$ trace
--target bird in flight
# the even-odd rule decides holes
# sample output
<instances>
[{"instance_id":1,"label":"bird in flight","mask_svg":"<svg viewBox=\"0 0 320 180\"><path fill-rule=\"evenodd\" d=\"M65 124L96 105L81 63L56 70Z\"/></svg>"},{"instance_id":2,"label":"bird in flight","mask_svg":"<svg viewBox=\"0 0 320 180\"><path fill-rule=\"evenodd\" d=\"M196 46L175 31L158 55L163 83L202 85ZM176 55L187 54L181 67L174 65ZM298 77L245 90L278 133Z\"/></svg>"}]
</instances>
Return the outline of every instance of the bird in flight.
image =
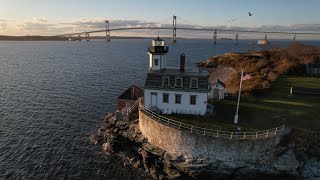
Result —
<instances>
[{"instance_id":1,"label":"bird in flight","mask_svg":"<svg viewBox=\"0 0 320 180\"><path fill-rule=\"evenodd\" d=\"M253 15L249 12L248 11L249 16L251 16Z\"/></svg>"}]
</instances>

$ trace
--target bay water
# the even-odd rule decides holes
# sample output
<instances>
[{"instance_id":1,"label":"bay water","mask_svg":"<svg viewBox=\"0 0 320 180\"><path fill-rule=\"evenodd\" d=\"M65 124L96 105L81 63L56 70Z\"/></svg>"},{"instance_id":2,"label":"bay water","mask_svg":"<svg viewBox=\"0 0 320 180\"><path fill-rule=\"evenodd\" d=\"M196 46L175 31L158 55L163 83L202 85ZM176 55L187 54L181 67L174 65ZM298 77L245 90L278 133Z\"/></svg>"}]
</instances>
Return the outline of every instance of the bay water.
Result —
<instances>
[{"instance_id":1,"label":"bay water","mask_svg":"<svg viewBox=\"0 0 320 180\"><path fill-rule=\"evenodd\" d=\"M100 146L90 144L89 135L96 130L106 113L115 111L117 103L117 97L131 85L134 84L143 87L148 67L149 58L147 52L147 47L151 45L151 39L114 39L110 42L99 40L86 42L68 41L36 42L0 41L0 179L102 179L106 178L108 167L112 166L113 162L108 160L104 155ZM171 44L168 39L169 51L167 58L168 66L179 66L179 53L186 53L186 66L193 66L197 62L205 60L209 57L227 52L242 52L256 48L252 43L256 43L256 40L240 40L237 46L230 40L218 40L215 46L210 40L178 39L177 43ZM293 40L275 40L271 43L281 47L287 47ZM305 43L320 46L320 41L305 41Z\"/></svg>"}]
</instances>

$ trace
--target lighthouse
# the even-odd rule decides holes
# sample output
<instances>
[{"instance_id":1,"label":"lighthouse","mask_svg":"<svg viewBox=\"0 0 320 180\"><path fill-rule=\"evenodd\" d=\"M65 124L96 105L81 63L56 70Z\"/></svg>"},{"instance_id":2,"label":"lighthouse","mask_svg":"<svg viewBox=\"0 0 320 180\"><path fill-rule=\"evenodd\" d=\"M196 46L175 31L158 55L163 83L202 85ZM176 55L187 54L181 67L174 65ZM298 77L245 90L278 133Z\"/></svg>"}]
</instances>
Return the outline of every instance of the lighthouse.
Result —
<instances>
[{"instance_id":1,"label":"lighthouse","mask_svg":"<svg viewBox=\"0 0 320 180\"><path fill-rule=\"evenodd\" d=\"M149 70L159 70L166 69L166 56L168 52L168 48L169 47L165 46L165 41L162 39L158 38L152 40L152 44L151 48L148 49L149 59Z\"/></svg>"},{"instance_id":2,"label":"lighthouse","mask_svg":"<svg viewBox=\"0 0 320 180\"><path fill-rule=\"evenodd\" d=\"M149 71L148 71L144 87L144 106L150 110L164 114L182 114L205 115L207 111L207 104L209 88L209 84L208 79L209 75L207 71L203 71L198 69L186 68L186 54L180 54L180 67L167 67L167 59L168 47L165 47L165 41L159 38L157 38L152 40L152 46L148 49L149 59Z\"/></svg>"}]
</instances>

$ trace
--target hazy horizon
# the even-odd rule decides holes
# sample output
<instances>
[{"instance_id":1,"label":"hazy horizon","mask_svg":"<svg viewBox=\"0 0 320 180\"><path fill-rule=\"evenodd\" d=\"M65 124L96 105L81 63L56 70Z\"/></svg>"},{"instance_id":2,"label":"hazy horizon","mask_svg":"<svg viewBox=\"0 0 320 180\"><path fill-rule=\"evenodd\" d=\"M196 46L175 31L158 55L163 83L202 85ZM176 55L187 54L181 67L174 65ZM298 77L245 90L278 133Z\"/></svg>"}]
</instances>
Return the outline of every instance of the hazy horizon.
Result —
<instances>
[{"instance_id":1,"label":"hazy horizon","mask_svg":"<svg viewBox=\"0 0 320 180\"><path fill-rule=\"evenodd\" d=\"M311 0L306 3L298 0L288 1L280 1L272 0L267 2L263 2L251 0L237 1L214 1L204 0L199 3L192 1L182 1L184 2L163 0L160 5L151 3L145 0L135 2L127 0L119 1L98 1L70 0L66 2L61 0L50 1L46 0L31 0L27 1L9 0L0 0L1 4L0 11L0 35L18 36L35 35L46 36L105 29L105 20L110 20L110 28L115 27L159 26L172 25L172 15L177 15L180 19L176 20L178 24L198 25L204 27L214 27L218 29L228 29L245 30L268 31L305 32L319 32L320 26L318 18L320 14L317 8L320 6L320 1ZM164 36L170 36L170 30L165 31L159 30L140 30L138 31L112 32L111 36L141 36L146 37L159 35ZM179 29L178 36L183 37L187 37L202 38L210 37L212 33L200 32L181 32ZM92 34L92 36L103 35L103 33ZM253 15L249 16L248 12Z\"/></svg>"}]
</instances>

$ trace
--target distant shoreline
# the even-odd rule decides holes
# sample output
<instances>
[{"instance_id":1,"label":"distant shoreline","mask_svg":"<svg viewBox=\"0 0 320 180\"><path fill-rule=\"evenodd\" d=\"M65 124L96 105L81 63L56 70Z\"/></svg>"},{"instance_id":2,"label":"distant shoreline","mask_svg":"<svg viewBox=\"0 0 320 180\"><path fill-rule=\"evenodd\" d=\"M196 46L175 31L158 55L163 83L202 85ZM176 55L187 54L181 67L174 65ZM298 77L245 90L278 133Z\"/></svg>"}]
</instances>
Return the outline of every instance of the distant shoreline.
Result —
<instances>
[{"instance_id":1,"label":"distant shoreline","mask_svg":"<svg viewBox=\"0 0 320 180\"><path fill-rule=\"evenodd\" d=\"M62 37L56 36L40 36L36 35L32 36L12 36L0 35L0 41L78 41L78 37L76 36L71 37L69 36ZM114 39L151 39L156 37L131 36L110 36L111 40ZM210 38L187 38L177 37L177 40L182 39L190 39L197 40L195 39L202 40L213 40ZM107 38L104 36L91 36L89 40L92 40L100 39L103 40ZM217 40L220 41L227 41L234 40L231 38L221 38ZM320 41L317 39L301 39L301 41ZM168 37L163 37L163 39L172 39L172 37L166 36ZM85 36L82 36L80 40L85 41ZM258 39L252 38L254 39L249 39L252 41L256 41L260 40ZM289 40L287 39L272 39L272 41L275 40ZM240 41L243 40L249 40L247 39L239 39ZM71 38L70 40L68 39Z\"/></svg>"},{"instance_id":2,"label":"distant shoreline","mask_svg":"<svg viewBox=\"0 0 320 180\"><path fill-rule=\"evenodd\" d=\"M0 35L0 41L71 41L78 41L78 37L74 36L75 37L71 37L65 36L67 37L51 36L6 36ZM112 36L111 39L147 39L151 37L126 37ZM103 36L93 36L89 38L92 39L105 39L105 37ZM85 41L85 39L86 38L82 37L81 40ZM71 38L70 40L68 39Z\"/></svg>"},{"instance_id":3,"label":"distant shoreline","mask_svg":"<svg viewBox=\"0 0 320 180\"><path fill-rule=\"evenodd\" d=\"M8 36L0 35L0 41L77 41L79 40L77 36L70 37L66 36L65 37L53 36ZM111 40L114 39L147 39L154 38L154 37L128 36L111 36ZM89 40L98 39L106 39L106 37L104 36L93 36L89 38L91 39ZM80 40L85 41L85 37L82 36ZM171 39L171 37L164 37L164 39ZM176 38L179 39L187 39L185 38ZM69 39L70 38L72 39Z\"/></svg>"}]
</instances>

